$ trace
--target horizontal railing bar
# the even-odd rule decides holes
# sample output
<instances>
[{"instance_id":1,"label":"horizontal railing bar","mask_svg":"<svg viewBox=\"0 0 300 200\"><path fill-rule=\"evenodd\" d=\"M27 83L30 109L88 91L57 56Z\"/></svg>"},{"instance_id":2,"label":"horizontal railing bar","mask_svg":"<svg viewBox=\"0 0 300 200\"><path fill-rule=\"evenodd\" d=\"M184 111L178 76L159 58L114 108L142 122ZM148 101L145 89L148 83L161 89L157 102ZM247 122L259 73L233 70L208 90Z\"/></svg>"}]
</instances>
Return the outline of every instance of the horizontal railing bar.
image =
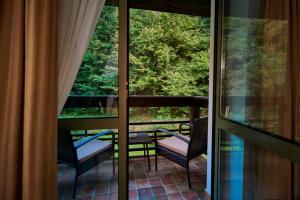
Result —
<instances>
[{"instance_id":1,"label":"horizontal railing bar","mask_svg":"<svg viewBox=\"0 0 300 200\"><path fill-rule=\"evenodd\" d=\"M133 95L128 97L128 103L129 107L175 107L192 106L196 106L208 108L208 97L192 96L171 96L173 97L167 96L139 96L141 95L135 96Z\"/></svg>"},{"instance_id":2,"label":"horizontal railing bar","mask_svg":"<svg viewBox=\"0 0 300 200\"><path fill-rule=\"evenodd\" d=\"M146 125L161 124L178 124L185 123L189 123L189 121L187 120L183 120L181 121L160 121L144 122L132 122L128 124L131 125Z\"/></svg>"},{"instance_id":3,"label":"horizontal railing bar","mask_svg":"<svg viewBox=\"0 0 300 200\"><path fill-rule=\"evenodd\" d=\"M77 137L84 136L93 136L97 133L87 133L89 134L81 133L77 133L72 135L74 137L79 136ZM130 131L130 133L153 133L156 131L154 130L144 130L140 131ZM179 132L180 129L168 129L169 131L178 132ZM181 129L181 131L188 131L191 129ZM104 136L109 136L113 134L107 134ZM117 133L116 134L117 136Z\"/></svg>"},{"instance_id":4,"label":"horizontal railing bar","mask_svg":"<svg viewBox=\"0 0 300 200\"><path fill-rule=\"evenodd\" d=\"M142 148L129 148L129 152L140 151L144 151L144 148L140 147ZM154 147L148 147L148 150L153 150L156 148Z\"/></svg>"},{"instance_id":5,"label":"horizontal railing bar","mask_svg":"<svg viewBox=\"0 0 300 200\"><path fill-rule=\"evenodd\" d=\"M167 134L163 135L157 135L157 138L161 139L160 138L170 137L173 135ZM101 138L102 141L111 141L111 138ZM154 136L149 136L152 141L154 141ZM186 131L185 133L181 133L184 135L188 134L187 133ZM117 144L117 141L116 142Z\"/></svg>"},{"instance_id":6,"label":"horizontal railing bar","mask_svg":"<svg viewBox=\"0 0 300 200\"><path fill-rule=\"evenodd\" d=\"M208 107L208 97L194 96L171 96L173 97L167 96L139 96L132 95L128 97L128 103L129 107L181 107L186 106L190 107L195 106L206 108ZM99 108L112 107L116 107L118 102L118 97L114 95L108 96L101 95L95 96L77 96L69 96L66 103L64 108Z\"/></svg>"},{"instance_id":7,"label":"horizontal railing bar","mask_svg":"<svg viewBox=\"0 0 300 200\"><path fill-rule=\"evenodd\" d=\"M128 97L128 103L129 107L168 107L197 106L207 108L208 106L208 97L194 96L158 96L136 95L132 95ZM93 107L97 108L101 107L104 108L108 105L112 106L113 105L117 105L118 100L118 96L114 95L109 95L111 96L106 95L88 96L79 96L75 95L73 96L69 96L65 105L65 108L86 108ZM244 101L251 102L246 106L257 105L260 101L268 102L272 102L276 100L278 102L283 102L284 97L268 97L264 96L260 97L244 96L226 96L222 98L225 106L245 106Z\"/></svg>"}]
</instances>

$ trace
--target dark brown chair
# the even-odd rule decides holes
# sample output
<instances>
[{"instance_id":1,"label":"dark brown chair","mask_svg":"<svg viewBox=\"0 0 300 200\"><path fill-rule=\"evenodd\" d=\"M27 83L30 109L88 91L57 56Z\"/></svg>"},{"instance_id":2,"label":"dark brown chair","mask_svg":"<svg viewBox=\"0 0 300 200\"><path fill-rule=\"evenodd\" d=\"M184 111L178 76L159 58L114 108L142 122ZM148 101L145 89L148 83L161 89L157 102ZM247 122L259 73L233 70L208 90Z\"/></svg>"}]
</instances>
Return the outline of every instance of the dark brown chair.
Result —
<instances>
[{"instance_id":1,"label":"dark brown chair","mask_svg":"<svg viewBox=\"0 0 300 200\"><path fill-rule=\"evenodd\" d=\"M186 168L187 172L189 188L191 189L190 175L189 166L189 161L202 154L207 154L207 142L208 118L201 118L199 119L195 119L193 123L190 137L179 134L176 134L165 129L157 129L154 134L155 140L155 151L156 149L155 158L155 167L157 171L157 155L161 155L170 160L185 168ZM168 134L172 136L161 140L157 140L157 132L163 132Z\"/></svg>"},{"instance_id":2,"label":"dark brown chair","mask_svg":"<svg viewBox=\"0 0 300 200\"><path fill-rule=\"evenodd\" d=\"M72 138L71 131L58 131L58 162L65 164L75 169L76 171L75 175L75 179L72 197L75 197L78 178L83 173L96 166L100 163L112 157L113 159L113 172L115 175L115 163L114 152L115 136L113 131L109 130L97 134L93 136L86 137L78 141L73 142ZM110 133L112 134L112 142L108 142L97 140L98 137Z\"/></svg>"}]
</instances>

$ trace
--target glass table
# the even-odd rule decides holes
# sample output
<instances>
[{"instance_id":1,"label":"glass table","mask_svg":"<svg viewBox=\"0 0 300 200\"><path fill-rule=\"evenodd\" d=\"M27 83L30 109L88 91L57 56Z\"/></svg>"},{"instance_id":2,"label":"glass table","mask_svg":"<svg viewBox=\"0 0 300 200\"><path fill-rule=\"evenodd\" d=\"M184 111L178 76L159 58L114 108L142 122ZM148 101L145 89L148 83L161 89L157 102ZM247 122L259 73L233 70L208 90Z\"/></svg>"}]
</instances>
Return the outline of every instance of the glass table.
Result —
<instances>
[{"instance_id":1,"label":"glass table","mask_svg":"<svg viewBox=\"0 0 300 200\"><path fill-rule=\"evenodd\" d=\"M145 158L147 155L148 165L149 170L151 170L150 161L149 152L149 148L148 144L152 143L151 142L151 140L148 134L143 132L141 133L129 133L129 138L128 143L129 145L138 144L143 144L144 156Z\"/></svg>"}]
</instances>

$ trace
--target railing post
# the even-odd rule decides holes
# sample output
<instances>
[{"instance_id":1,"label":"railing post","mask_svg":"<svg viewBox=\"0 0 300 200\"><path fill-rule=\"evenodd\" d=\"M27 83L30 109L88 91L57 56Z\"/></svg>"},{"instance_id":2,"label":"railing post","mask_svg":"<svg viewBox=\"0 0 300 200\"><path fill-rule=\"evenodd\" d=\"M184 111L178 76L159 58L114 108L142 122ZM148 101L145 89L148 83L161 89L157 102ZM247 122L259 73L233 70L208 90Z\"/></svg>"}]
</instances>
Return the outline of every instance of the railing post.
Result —
<instances>
[{"instance_id":1,"label":"railing post","mask_svg":"<svg viewBox=\"0 0 300 200\"><path fill-rule=\"evenodd\" d=\"M195 118L200 118L200 107L198 106L193 106L191 107L190 108L190 122L192 123L193 122Z\"/></svg>"}]
</instances>

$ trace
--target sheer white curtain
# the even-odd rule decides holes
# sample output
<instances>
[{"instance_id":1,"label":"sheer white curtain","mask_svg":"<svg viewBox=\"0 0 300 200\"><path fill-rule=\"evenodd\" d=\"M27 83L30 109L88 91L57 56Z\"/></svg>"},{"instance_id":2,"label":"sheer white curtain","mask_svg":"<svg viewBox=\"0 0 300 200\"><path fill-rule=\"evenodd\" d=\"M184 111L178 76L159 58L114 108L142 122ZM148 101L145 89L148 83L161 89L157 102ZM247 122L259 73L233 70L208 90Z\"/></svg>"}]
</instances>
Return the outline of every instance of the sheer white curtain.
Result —
<instances>
[{"instance_id":1,"label":"sheer white curtain","mask_svg":"<svg viewBox=\"0 0 300 200\"><path fill-rule=\"evenodd\" d=\"M64 105L71 90L80 66L85 52L89 44L90 39L97 24L97 22L105 2L105 0L59 0L58 27L58 113L59 115Z\"/></svg>"}]
</instances>

